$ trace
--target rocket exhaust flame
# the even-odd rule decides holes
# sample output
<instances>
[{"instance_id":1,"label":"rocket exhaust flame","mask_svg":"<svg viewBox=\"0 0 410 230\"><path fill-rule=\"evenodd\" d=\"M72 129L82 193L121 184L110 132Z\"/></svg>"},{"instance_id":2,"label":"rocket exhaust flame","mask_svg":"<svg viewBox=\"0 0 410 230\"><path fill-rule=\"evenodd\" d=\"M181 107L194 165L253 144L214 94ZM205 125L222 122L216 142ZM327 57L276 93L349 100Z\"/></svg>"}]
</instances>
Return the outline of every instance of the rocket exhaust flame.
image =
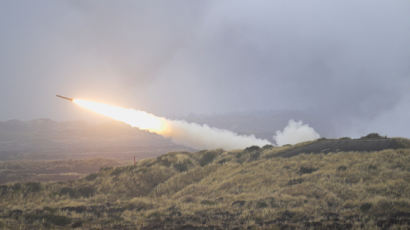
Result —
<instances>
[{"instance_id":1,"label":"rocket exhaust flame","mask_svg":"<svg viewBox=\"0 0 410 230\"><path fill-rule=\"evenodd\" d=\"M133 127L137 127L137 128L159 134L165 131L166 127L166 123L164 118L158 117L152 114L142 111L114 106L97 102L79 99L73 99L73 103L74 103L84 108L105 116L109 117L115 120L123 122Z\"/></svg>"},{"instance_id":2,"label":"rocket exhaust flame","mask_svg":"<svg viewBox=\"0 0 410 230\"><path fill-rule=\"evenodd\" d=\"M71 99L72 102L86 109L111 118L137 128L161 135L165 137L170 138L173 142L198 149L215 148L223 148L227 150L238 149L248 147L252 145L262 146L267 144L271 144L269 141L257 138L253 135L248 136L244 135L239 135L231 131L219 129L207 126L180 120L172 120L161 117L142 111L86 100L80 99ZM69 98L61 97L67 99Z\"/></svg>"}]
</instances>

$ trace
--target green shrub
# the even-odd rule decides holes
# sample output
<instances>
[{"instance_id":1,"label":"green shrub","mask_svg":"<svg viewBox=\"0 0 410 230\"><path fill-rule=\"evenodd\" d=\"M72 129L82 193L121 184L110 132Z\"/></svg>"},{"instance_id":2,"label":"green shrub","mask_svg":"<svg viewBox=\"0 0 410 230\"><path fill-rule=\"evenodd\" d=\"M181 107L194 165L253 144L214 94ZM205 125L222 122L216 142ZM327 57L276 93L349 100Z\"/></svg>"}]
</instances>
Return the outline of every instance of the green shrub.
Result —
<instances>
[{"instance_id":1,"label":"green shrub","mask_svg":"<svg viewBox=\"0 0 410 230\"><path fill-rule=\"evenodd\" d=\"M369 134L363 137L360 138L363 139L377 139L384 138L377 133L369 133Z\"/></svg>"},{"instance_id":2,"label":"green shrub","mask_svg":"<svg viewBox=\"0 0 410 230\"><path fill-rule=\"evenodd\" d=\"M123 167L116 167L111 173L112 176L116 176L120 174L124 171Z\"/></svg>"},{"instance_id":3,"label":"green shrub","mask_svg":"<svg viewBox=\"0 0 410 230\"><path fill-rule=\"evenodd\" d=\"M256 203L256 208L264 208L268 207L268 205L265 201L261 200Z\"/></svg>"},{"instance_id":4,"label":"green shrub","mask_svg":"<svg viewBox=\"0 0 410 230\"><path fill-rule=\"evenodd\" d=\"M0 185L0 196L6 195L8 191L8 186L6 185Z\"/></svg>"},{"instance_id":5,"label":"green shrub","mask_svg":"<svg viewBox=\"0 0 410 230\"><path fill-rule=\"evenodd\" d=\"M12 190L15 192L19 191L22 187L23 186L19 183L16 183L12 185Z\"/></svg>"},{"instance_id":6,"label":"green shrub","mask_svg":"<svg viewBox=\"0 0 410 230\"><path fill-rule=\"evenodd\" d=\"M293 185L300 184L304 182L304 179L303 178L299 178L297 179L293 179L288 181L287 185Z\"/></svg>"},{"instance_id":7,"label":"green shrub","mask_svg":"<svg viewBox=\"0 0 410 230\"><path fill-rule=\"evenodd\" d=\"M212 162L217 155L215 152L207 152L200 158L199 163L202 166L204 166Z\"/></svg>"},{"instance_id":8,"label":"green shrub","mask_svg":"<svg viewBox=\"0 0 410 230\"><path fill-rule=\"evenodd\" d=\"M274 149L273 148L275 147L272 145L267 144L269 145L265 145L261 148L264 150Z\"/></svg>"},{"instance_id":9,"label":"green shrub","mask_svg":"<svg viewBox=\"0 0 410 230\"><path fill-rule=\"evenodd\" d=\"M310 167L306 167L302 166L302 168L301 166L298 172L299 175L308 174L312 173L318 170L317 168Z\"/></svg>"},{"instance_id":10,"label":"green shrub","mask_svg":"<svg viewBox=\"0 0 410 230\"><path fill-rule=\"evenodd\" d=\"M76 191L70 187L65 187L61 188L59 192L61 196L62 195L67 195L72 198L76 197Z\"/></svg>"},{"instance_id":11,"label":"green shrub","mask_svg":"<svg viewBox=\"0 0 410 230\"><path fill-rule=\"evenodd\" d=\"M73 228L78 228L82 227L82 222L80 221L78 221L74 223L70 226Z\"/></svg>"},{"instance_id":12,"label":"green shrub","mask_svg":"<svg viewBox=\"0 0 410 230\"><path fill-rule=\"evenodd\" d=\"M83 186L76 189L75 189L68 187L64 187L60 189L60 194L63 195L67 195L72 198L85 197L89 197L94 196L95 192L95 190L93 187L89 186Z\"/></svg>"},{"instance_id":13,"label":"green shrub","mask_svg":"<svg viewBox=\"0 0 410 230\"><path fill-rule=\"evenodd\" d=\"M93 174L90 174L84 178L88 181L91 181L96 179L98 175L95 173L91 173Z\"/></svg>"},{"instance_id":14,"label":"green shrub","mask_svg":"<svg viewBox=\"0 0 410 230\"><path fill-rule=\"evenodd\" d=\"M343 165L341 167L340 165L337 169L337 171L346 171L347 169L347 167Z\"/></svg>"},{"instance_id":15,"label":"green shrub","mask_svg":"<svg viewBox=\"0 0 410 230\"><path fill-rule=\"evenodd\" d=\"M259 159L261 152L260 151L257 151L253 152L250 154L249 161L254 161Z\"/></svg>"},{"instance_id":16,"label":"green shrub","mask_svg":"<svg viewBox=\"0 0 410 230\"><path fill-rule=\"evenodd\" d=\"M363 212L367 212L372 206L372 204L370 203L365 203L360 206L360 210Z\"/></svg>"},{"instance_id":17,"label":"green shrub","mask_svg":"<svg viewBox=\"0 0 410 230\"><path fill-rule=\"evenodd\" d=\"M41 184L37 182L29 182L25 184L26 190L28 192L33 192L33 193L41 191Z\"/></svg>"},{"instance_id":18,"label":"green shrub","mask_svg":"<svg viewBox=\"0 0 410 230\"><path fill-rule=\"evenodd\" d=\"M245 205L246 201L242 200L238 200L231 203L233 204L230 205L238 207L243 207Z\"/></svg>"},{"instance_id":19,"label":"green shrub","mask_svg":"<svg viewBox=\"0 0 410 230\"><path fill-rule=\"evenodd\" d=\"M175 163L174 166L174 168L180 172L183 172L188 170L190 165L192 165L192 162L188 159L183 160L185 161Z\"/></svg>"},{"instance_id":20,"label":"green shrub","mask_svg":"<svg viewBox=\"0 0 410 230\"><path fill-rule=\"evenodd\" d=\"M104 167L100 168L100 171L109 171L113 169L113 167Z\"/></svg>"},{"instance_id":21,"label":"green shrub","mask_svg":"<svg viewBox=\"0 0 410 230\"><path fill-rule=\"evenodd\" d=\"M58 226L63 226L67 225L71 223L71 219L70 218L65 216L51 215L47 215L43 216L45 223L51 223Z\"/></svg>"},{"instance_id":22,"label":"green shrub","mask_svg":"<svg viewBox=\"0 0 410 230\"><path fill-rule=\"evenodd\" d=\"M56 208L52 208L47 206L46 205L43 209L44 212L54 213L57 209Z\"/></svg>"},{"instance_id":23,"label":"green shrub","mask_svg":"<svg viewBox=\"0 0 410 230\"><path fill-rule=\"evenodd\" d=\"M93 187L89 186L83 186L85 187L80 187L77 191L79 195L79 196L84 197L90 197L94 195L95 193L95 189Z\"/></svg>"},{"instance_id":24,"label":"green shrub","mask_svg":"<svg viewBox=\"0 0 410 230\"><path fill-rule=\"evenodd\" d=\"M244 151L249 152L259 151L260 149L260 147L258 146L252 146L245 148Z\"/></svg>"},{"instance_id":25,"label":"green shrub","mask_svg":"<svg viewBox=\"0 0 410 230\"><path fill-rule=\"evenodd\" d=\"M208 200L202 200L201 203L203 205L215 205L216 203L216 202Z\"/></svg>"},{"instance_id":26,"label":"green shrub","mask_svg":"<svg viewBox=\"0 0 410 230\"><path fill-rule=\"evenodd\" d=\"M377 166L373 165L369 165L368 168L370 170L377 170Z\"/></svg>"}]
</instances>

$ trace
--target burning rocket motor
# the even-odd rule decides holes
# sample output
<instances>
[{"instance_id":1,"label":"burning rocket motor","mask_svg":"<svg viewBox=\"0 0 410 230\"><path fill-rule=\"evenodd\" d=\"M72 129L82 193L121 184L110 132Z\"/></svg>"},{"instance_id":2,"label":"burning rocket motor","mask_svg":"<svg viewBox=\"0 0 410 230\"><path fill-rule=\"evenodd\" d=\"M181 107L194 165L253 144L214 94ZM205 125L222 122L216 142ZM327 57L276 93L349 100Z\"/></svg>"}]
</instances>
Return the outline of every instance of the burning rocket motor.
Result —
<instances>
[{"instance_id":1,"label":"burning rocket motor","mask_svg":"<svg viewBox=\"0 0 410 230\"><path fill-rule=\"evenodd\" d=\"M252 135L248 136L244 135L240 135L230 131L211 127L204 125L188 122L181 120L173 120L158 116L144 111L121 107L82 99L65 97L60 95L55 95L58 97L71 102L83 108L88 110L110 118L114 120L122 122L134 127L169 138L176 143L197 149L222 148L229 150L245 148L254 145L263 146L271 143L268 141L263 139L259 139Z\"/></svg>"},{"instance_id":2,"label":"burning rocket motor","mask_svg":"<svg viewBox=\"0 0 410 230\"><path fill-rule=\"evenodd\" d=\"M67 100L71 102L73 102L73 98L71 98L59 95L57 95L55 96L66 100Z\"/></svg>"}]
</instances>

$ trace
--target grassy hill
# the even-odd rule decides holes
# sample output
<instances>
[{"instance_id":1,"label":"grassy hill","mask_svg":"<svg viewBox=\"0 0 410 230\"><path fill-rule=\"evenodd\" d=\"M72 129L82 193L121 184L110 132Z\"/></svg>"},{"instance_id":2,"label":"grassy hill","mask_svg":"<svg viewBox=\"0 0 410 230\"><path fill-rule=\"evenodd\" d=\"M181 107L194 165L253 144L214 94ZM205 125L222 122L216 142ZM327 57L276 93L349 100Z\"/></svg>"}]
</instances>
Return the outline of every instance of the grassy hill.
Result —
<instances>
[{"instance_id":1,"label":"grassy hill","mask_svg":"<svg viewBox=\"0 0 410 230\"><path fill-rule=\"evenodd\" d=\"M42 228L61 229L253 229L373 229L378 228L409 229L410 222L410 139L392 139L370 136L360 139L319 140L292 146L277 147L267 146L262 148L254 147L236 151L206 150L194 153L182 152L169 153L156 158L139 161L136 166L113 167L102 168L99 172L74 181L54 183L17 183L0 186L0 228L20 229L38 229Z\"/></svg>"}]
</instances>

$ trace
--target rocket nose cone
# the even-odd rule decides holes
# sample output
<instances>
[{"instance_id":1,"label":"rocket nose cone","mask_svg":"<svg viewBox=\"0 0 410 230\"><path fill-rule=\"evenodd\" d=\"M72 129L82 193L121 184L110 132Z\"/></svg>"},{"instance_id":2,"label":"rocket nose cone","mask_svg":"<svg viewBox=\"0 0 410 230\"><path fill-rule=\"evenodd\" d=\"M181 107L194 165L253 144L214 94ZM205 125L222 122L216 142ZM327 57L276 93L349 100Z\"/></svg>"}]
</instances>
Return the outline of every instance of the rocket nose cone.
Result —
<instances>
[{"instance_id":1,"label":"rocket nose cone","mask_svg":"<svg viewBox=\"0 0 410 230\"><path fill-rule=\"evenodd\" d=\"M73 98L71 98L59 95L56 95L56 97L58 97L72 102L73 100Z\"/></svg>"}]
</instances>

